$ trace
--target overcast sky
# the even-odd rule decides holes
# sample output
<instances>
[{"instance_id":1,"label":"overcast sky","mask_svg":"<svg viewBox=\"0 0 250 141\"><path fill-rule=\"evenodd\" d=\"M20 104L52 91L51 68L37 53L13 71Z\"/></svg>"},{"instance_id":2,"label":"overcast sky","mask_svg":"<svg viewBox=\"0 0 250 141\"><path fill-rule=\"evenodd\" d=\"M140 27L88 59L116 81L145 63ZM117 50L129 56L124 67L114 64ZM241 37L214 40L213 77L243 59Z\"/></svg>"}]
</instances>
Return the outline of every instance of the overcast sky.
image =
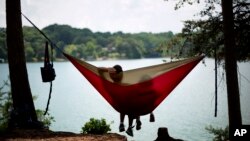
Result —
<instances>
[{"instance_id":1,"label":"overcast sky","mask_svg":"<svg viewBox=\"0 0 250 141\"><path fill-rule=\"evenodd\" d=\"M171 0L167 1L163 0L21 0L22 8L22 12L41 29L51 24L57 23L58 24L67 24L73 27L80 28L88 28L95 32L97 31L104 32L114 32L121 31L126 33L151 32L155 33L171 31L175 33L180 33L183 26L183 21L190 19L195 19L194 15L198 13L203 7L196 5L188 5L176 11L174 7L177 0ZM0 0L0 27L6 27L5 0ZM23 21L23 25L27 25L31 26L24 18Z\"/></svg>"}]
</instances>

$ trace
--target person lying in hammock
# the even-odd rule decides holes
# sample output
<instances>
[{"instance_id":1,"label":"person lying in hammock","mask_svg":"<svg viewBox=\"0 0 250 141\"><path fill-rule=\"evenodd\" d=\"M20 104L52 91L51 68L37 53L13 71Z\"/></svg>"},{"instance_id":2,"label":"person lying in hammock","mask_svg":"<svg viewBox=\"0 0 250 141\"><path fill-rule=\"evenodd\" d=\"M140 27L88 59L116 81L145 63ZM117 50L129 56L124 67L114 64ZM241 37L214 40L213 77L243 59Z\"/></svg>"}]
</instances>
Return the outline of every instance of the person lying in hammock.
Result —
<instances>
[{"instance_id":1,"label":"person lying in hammock","mask_svg":"<svg viewBox=\"0 0 250 141\"><path fill-rule=\"evenodd\" d=\"M120 65L116 65L110 68L102 67L100 67L98 68L99 73L102 74L102 72L108 72L110 76L114 83L121 83L121 81L123 77L123 70L121 66ZM138 116L128 115L129 125L128 130L127 128L126 132L128 135L133 136L133 132L132 128L134 127L133 124L133 120L136 119L136 130L140 130L141 128L141 124L142 124L140 120L140 116ZM120 120L119 131L121 132L125 131L125 127L124 122L125 114L121 113L120 114ZM150 122L154 122L154 117L153 113L150 113Z\"/></svg>"}]
</instances>

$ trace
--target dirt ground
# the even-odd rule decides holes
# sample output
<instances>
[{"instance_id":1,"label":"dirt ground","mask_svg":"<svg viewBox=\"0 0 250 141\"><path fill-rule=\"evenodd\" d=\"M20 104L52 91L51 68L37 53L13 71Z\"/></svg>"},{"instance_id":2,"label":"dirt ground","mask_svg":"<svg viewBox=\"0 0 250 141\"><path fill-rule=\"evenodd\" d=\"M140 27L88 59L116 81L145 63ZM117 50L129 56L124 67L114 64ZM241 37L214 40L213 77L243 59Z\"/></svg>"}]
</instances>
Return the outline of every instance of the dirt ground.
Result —
<instances>
[{"instance_id":1,"label":"dirt ground","mask_svg":"<svg viewBox=\"0 0 250 141\"><path fill-rule=\"evenodd\" d=\"M0 136L0 141L127 141L127 138L124 136L114 133L109 133L102 135L96 135L84 134L86 135L81 134L77 134L69 132L54 132L47 130L24 130L18 129L20 130L13 130L15 131L8 132Z\"/></svg>"}]
</instances>

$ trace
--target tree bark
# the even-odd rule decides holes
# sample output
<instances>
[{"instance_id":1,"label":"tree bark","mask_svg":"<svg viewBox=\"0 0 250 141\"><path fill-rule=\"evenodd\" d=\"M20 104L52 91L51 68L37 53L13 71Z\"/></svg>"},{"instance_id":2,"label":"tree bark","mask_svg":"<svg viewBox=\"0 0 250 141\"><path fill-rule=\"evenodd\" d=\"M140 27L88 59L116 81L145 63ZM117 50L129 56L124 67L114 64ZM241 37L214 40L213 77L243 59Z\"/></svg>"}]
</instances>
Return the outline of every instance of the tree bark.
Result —
<instances>
[{"instance_id":1,"label":"tree bark","mask_svg":"<svg viewBox=\"0 0 250 141\"><path fill-rule=\"evenodd\" d=\"M28 78L24 48L23 35L22 29L21 12L21 4L20 0L6 0L6 13L7 37L8 57L9 67L9 71L11 86L11 91L13 103L13 107L15 112L14 116L12 120L15 122L16 126L22 127L26 127L30 125L27 125L33 122L37 122L37 116L35 110Z\"/></svg>"},{"instance_id":2,"label":"tree bark","mask_svg":"<svg viewBox=\"0 0 250 141\"><path fill-rule=\"evenodd\" d=\"M236 52L235 45L234 30L233 13L232 0L222 0L222 9L223 19L224 35L225 39L224 43L225 47L225 65L226 77L227 91L228 97L227 95L228 100L228 104L229 124L229 132L232 136L233 130L234 128L242 125L242 121L240 103L239 89L237 71L237 64L235 52Z\"/></svg>"}]
</instances>

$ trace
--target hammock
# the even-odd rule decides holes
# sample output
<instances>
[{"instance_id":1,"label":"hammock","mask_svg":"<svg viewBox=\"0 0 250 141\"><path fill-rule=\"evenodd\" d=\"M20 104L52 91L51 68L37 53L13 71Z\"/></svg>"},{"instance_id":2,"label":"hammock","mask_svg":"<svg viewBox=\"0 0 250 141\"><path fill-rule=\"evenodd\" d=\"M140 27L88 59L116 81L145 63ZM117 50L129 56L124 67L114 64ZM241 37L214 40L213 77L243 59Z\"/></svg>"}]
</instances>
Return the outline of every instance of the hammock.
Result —
<instances>
[{"instance_id":1,"label":"hammock","mask_svg":"<svg viewBox=\"0 0 250 141\"><path fill-rule=\"evenodd\" d=\"M98 68L86 62L76 58L64 53L64 54L71 62L82 74L104 98L115 110L121 113L131 115L137 116L141 115L145 115L153 111L170 93L199 62L204 57L202 56L195 57L183 60L146 67L125 71L123 73L123 78L121 83L114 83L110 77L108 72L103 72L101 75L98 71Z\"/></svg>"}]
</instances>

